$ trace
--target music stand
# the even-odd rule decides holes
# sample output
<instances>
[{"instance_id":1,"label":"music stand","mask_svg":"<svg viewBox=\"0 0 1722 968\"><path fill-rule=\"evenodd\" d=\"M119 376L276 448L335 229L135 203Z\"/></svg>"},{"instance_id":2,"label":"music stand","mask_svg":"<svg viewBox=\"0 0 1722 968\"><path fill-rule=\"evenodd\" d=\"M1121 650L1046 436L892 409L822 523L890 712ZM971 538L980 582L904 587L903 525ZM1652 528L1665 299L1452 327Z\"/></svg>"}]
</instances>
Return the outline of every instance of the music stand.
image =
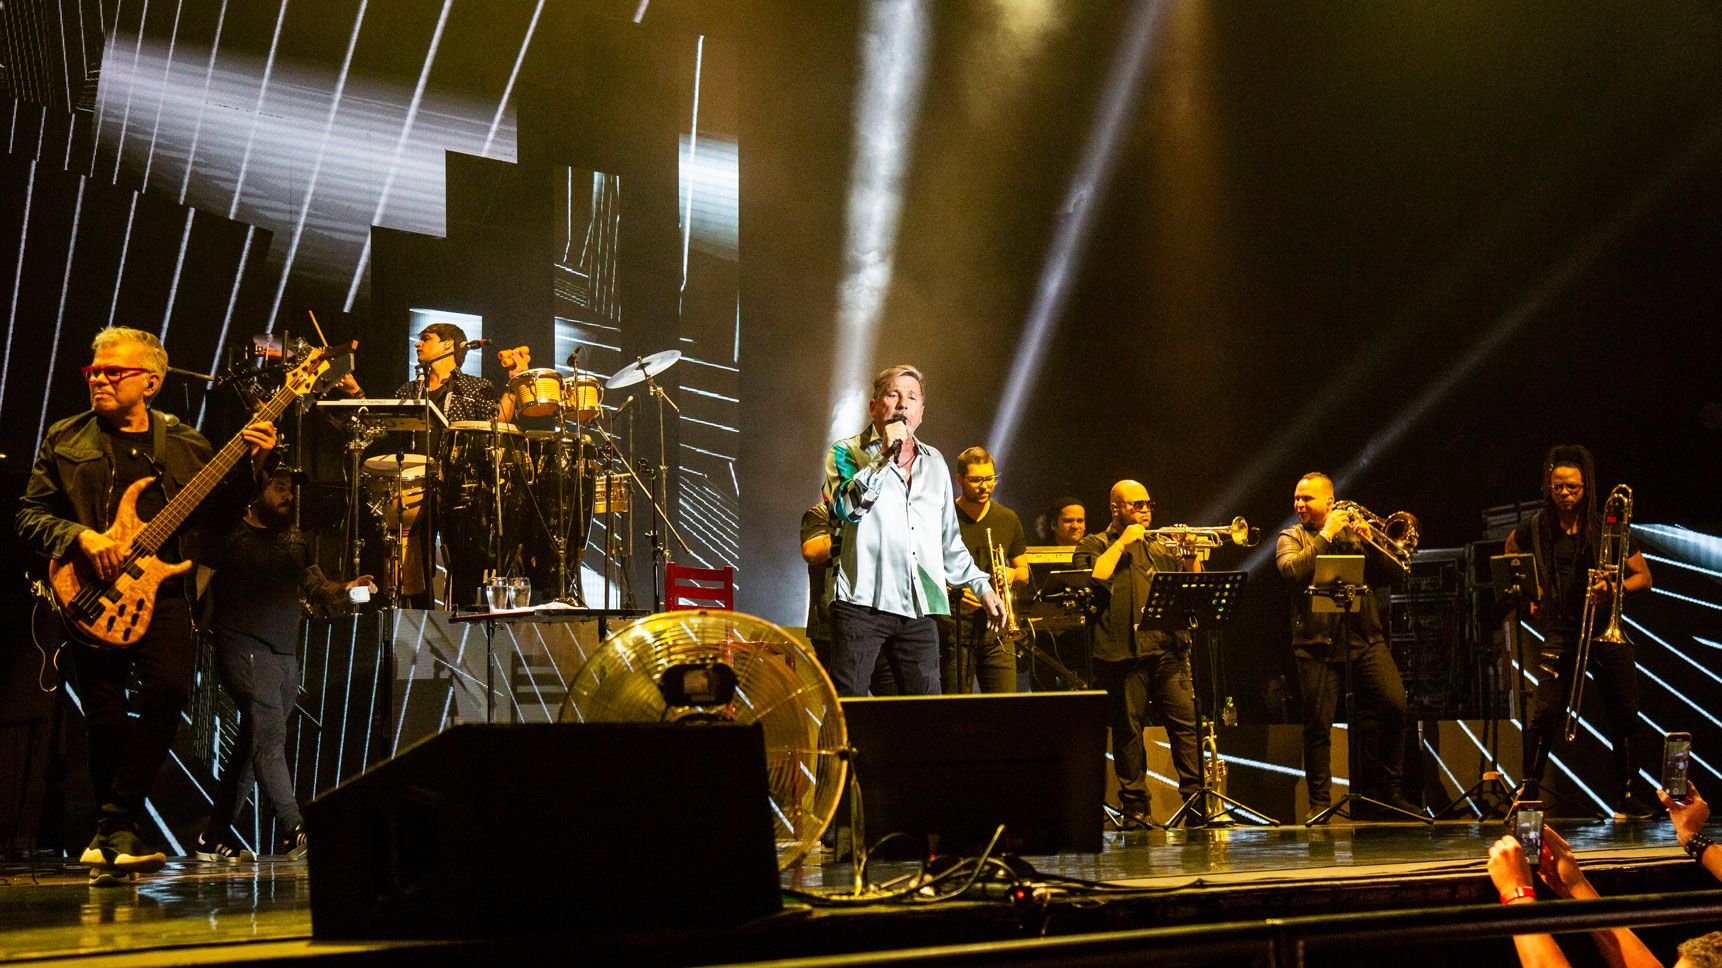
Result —
<instances>
[{"instance_id":1,"label":"music stand","mask_svg":"<svg viewBox=\"0 0 1722 968\"><path fill-rule=\"evenodd\" d=\"M1515 792L1503 779L1499 764L1499 717L1496 713L1496 704L1491 701L1486 704L1484 729L1488 760L1478 781L1459 793L1455 799L1435 815L1438 820L1456 812L1461 803L1470 803L1485 818L1505 816L1510 806L1517 798ZM1528 553L1493 555L1489 560L1494 603L1509 614L1513 614L1521 603L1535 596L1538 580L1535 557ZM1519 697L1519 721L1526 724L1525 691L1520 686L1524 665L1517 618L1515 613L1512 621L1506 624L1508 654L1518 666L1521 674L1513 676L1514 692Z\"/></svg>"},{"instance_id":2,"label":"music stand","mask_svg":"<svg viewBox=\"0 0 1722 968\"><path fill-rule=\"evenodd\" d=\"M1144 631L1204 633L1210 688L1210 703L1216 702L1220 691L1217 673L1217 648L1213 634L1231 622L1248 572L1229 571L1225 572L1159 572L1151 577L1147 598L1137 628ZM1169 828L1188 815L1199 815L1203 826L1224 826L1234 822L1226 817L1257 825L1280 826L1272 817L1213 788L1210 770L1205 763L1201 772L1201 789L1190 795L1166 822ZM1198 734L1204 737L1202 755L1212 757L1216 768L1221 763L1215 726L1198 700L1195 704Z\"/></svg>"},{"instance_id":3,"label":"music stand","mask_svg":"<svg viewBox=\"0 0 1722 968\"><path fill-rule=\"evenodd\" d=\"M1339 614L1340 627L1338 639L1342 655L1343 691L1350 725L1355 725L1358 721L1353 683L1350 641L1352 616L1360 611L1370 591L1364 580L1365 557L1361 555L1318 555L1311 585L1304 592L1311 598L1311 613ZM1433 818L1364 796L1355 790L1359 774L1357 767L1357 752L1361 744L1356 729L1348 732L1348 792L1329 806L1308 819L1304 825L1312 826L1324 823L1353 800L1432 825ZM1347 811L1347 819L1356 819Z\"/></svg>"}]
</instances>

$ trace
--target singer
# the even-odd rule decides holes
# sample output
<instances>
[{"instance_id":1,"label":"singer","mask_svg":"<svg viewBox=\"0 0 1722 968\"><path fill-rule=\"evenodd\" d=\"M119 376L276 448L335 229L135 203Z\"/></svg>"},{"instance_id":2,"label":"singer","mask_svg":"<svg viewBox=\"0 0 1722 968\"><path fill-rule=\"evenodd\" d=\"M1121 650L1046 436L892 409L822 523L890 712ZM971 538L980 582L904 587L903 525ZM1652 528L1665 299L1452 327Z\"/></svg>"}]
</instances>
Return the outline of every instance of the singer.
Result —
<instances>
[{"instance_id":1,"label":"singer","mask_svg":"<svg viewBox=\"0 0 1722 968\"><path fill-rule=\"evenodd\" d=\"M964 586L981 600L991 629L1002 628L1006 610L986 571L978 567L962 541L949 471L939 451L915 437L924 415L924 379L917 367L897 364L876 376L868 409L871 424L862 433L835 442L826 454L824 493L839 531L837 568L831 586L832 678L840 696L865 696L875 663L882 650L904 695L940 693L939 642L934 616L950 613L946 586Z\"/></svg>"}]
</instances>

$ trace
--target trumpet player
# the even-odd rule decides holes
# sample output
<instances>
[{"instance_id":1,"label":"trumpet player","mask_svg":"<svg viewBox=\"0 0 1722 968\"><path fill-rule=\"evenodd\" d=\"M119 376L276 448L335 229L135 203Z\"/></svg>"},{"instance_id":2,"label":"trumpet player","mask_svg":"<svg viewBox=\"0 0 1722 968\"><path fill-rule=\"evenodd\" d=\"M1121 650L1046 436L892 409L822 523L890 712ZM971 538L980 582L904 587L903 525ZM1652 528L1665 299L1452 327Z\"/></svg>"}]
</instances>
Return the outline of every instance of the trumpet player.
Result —
<instances>
[{"instance_id":1,"label":"trumpet player","mask_svg":"<svg viewBox=\"0 0 1722 968\"><path fill-rule=\"evenodd\" d=\"M1542 506L1509 535L1504 549L1509 553L1530 552L1536 560L1539 590L1529 607L1529 622L1539 636L1539 669L1525 734L1525 798L1535 798L1551 746L1561 732L1573 677L1585 671L1576 668L1576 646L1588 597L1596 615L1609 616L1614 590L1609 580L1590 581L1603 538L1603 521L1593 489L1594 459L1585 446L1557 445L1546 454L1542 469ZM1604 703L1606 734L1613 747L1614 782L1609 792L1615 819L1646 819L1656 814L1650 804L1632 794L1634 732L1638 718L1637 679L1632 645L1593 636L1588 665ZM1628 542L1620 583L1628 593L1650 588L1653 580L1647 563L1635 544Z\"/></svg>"},{"instance_id":2,"label":"trumpet player","mask_svg":"<svg viewBox=\"0 0 1722 968\"><path fill-rule=\"evenodd\" d=\"M1348 657L1351 665L1352 692L1358 708L1348 713L1351 723L1358 726L1364 708L1374 711L1375 742L1368 742L1354 727L1348 740L1359 745L1359 776L1351 778L1354 791L1411 813L1423 813L1403 793L1403 732L1408 709L1404 686L1387 645L1376 588L1387 586L1403 569L1375 540L1371 524L1363 516L1335 506L1334 482L1325 473L1311 472L1298 479L1294 492L1294 510L1299 523L1279 533L1276 546L1276 565L1291 589L1293 645L1301 693L1304 767L1311 817L1331 804L1331 731ZM1339 614L1313 612L1307 589L1313 579L1318 556L1330 554L1365 555L1365 586L1360 610L1346 620Z\"/></svg>"},{"instance_id":3,"label":"trumpet player","mask_svg":"<svg viewBox=\"0 0 1722 968\"><path fill-rule=\"evenodd\" d=\"M1200 561L1193 546L1174 553L1145 535L1152 521L1153 502L1143 484L1133 480L1121 480L1110 491L1111 522L1105 531L1087 534L1076 546L1072 566L1089 569L1096 610L1089 621L1096 684L1109 694L1112 755L1122 812L1135 823L1150 824L1144 732L1155 712L1166 728L1181 799L1187 799L1202 788L1200 746L1189 660L1190 641L1186 633L1144 632L1136 627L1147 598L1151 575L1163 571L1200 571Z\"/></svg>"},{"instance_id":4,"label":"trumpet player","mask_svg":"<svg viewBox=\"0 0 1722 968\"><path fill-rule=\"evenodd\" d=\"M995 589L1007 602L1015 599L1005 591L1026 585L1030 575L1026 559L1027 539L1017 513L991 499L999 481L994 460L984 448L977 446L963 450L956 458L954 501L961 538L977 565L985 568L996 559L1006 565L992 576ZM947 694L973 692L977 680L982 693L1013 692L1017 687L1017 667L1014 643L1008 635L990 632L981 603L967 587L957 586L950 588L951 612L940 620L942 691Z\"/></svg>"}]
</instances>

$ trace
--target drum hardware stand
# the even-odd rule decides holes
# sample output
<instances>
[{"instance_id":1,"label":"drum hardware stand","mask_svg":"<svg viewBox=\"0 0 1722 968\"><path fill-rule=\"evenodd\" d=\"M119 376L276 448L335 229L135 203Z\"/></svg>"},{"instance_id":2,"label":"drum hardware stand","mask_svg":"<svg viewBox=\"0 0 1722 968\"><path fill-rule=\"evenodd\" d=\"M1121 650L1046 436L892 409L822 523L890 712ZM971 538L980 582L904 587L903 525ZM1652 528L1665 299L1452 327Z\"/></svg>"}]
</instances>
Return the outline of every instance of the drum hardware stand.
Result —
<instances>
[{"instance_id":1,"label":"drum hardware stand","mask_svg":"<svg viewBox=\"0 0 1722 968\"><path fill-rule=\"evenodd\" d=\"M348 426L349 439L345 448L348 452L349 506L345 524L350 572L344 577L350 581L362 574L361 556L364 542L360 530L360 510L364 503L362 496L362 481L363 451L383 433L382 427L370 420L368 409L361 407ZM397 565L397 594L399 582Z\"/></svg>"},{"instance_id":2,"label":"drum hardware stand","mask_svg":"<svg viewBox=\"0 0 1722 968\"><path fill-rule=\"evenodd\" d=\"M664 406L668 404L680 417L682 412L677 404L667 396L645 365L644 358L637 358L636 362L645 374L645 382L648 392L657 402L659 449L659 460L653 482L652 499L656 511L681 546L684 553L690 553L686 544L676 532L667 513L669 474ZM652 543L654 611L663 611L664 601L665 564L673 558L657 527L658 518L654 518L647 534Z\"/></svg>"},{"instance_id":3,"label":"drum hardware stand","mask_svg":"<svg viewBox=\"0 0 1722 968\"><path fill-rule=\"evenodd\" d=\"M621 523L624 529L621 541L621 558L618 564L618 575L624 589L624 599L626 606L632 608L638 606L631 569L635 558L635 526L633 520L632 503L621 515ZM635 430L636 411L628 413L627 436L627 453L630 460L637 457ZM624 473L635 477L628 461L623 461Z\"/></svg>"},{"instance_id":4,"label":"drum hardware stand","mask_svg":"<svg viewBox=\"0 0 1722 968\"><path fill-rule=\"evenodd\" d=\"M1137 627L1139 631L1188 632L1202 637L1206 648L1210 706L1217 705L1219 696L1218 651L1215 634L1229 624L1248 572L1177 572L1155 572L1150 581L1147 601ZM1194 704L1196 710L1201 788L1190 795L1166 821L1167 828L1175 827L1186 817L1197 817L1201 826L1218 827L1240 822L1261 826L1280 826L1272 817L1214 788L1224 773L1215 724L1198 699ZM1190 670L1191 656L1187 650L1184 659L1186 671Z\"/></svg>"},{"instance_id":5,"label":"drum hardware stand","mask_svg":"<svg viewBox=\"0 0 1722 968\"><path fill-rule=\"evenodd\" d=\"M1339 633L1337 637L1342 655L1343 692L1348 720L1347 766L1349 783L1347 793L1307 820L1305 826L1321 825L1354 801L1428 824L1434 824L1433 817L1405 810L1358 793L1355 788L1360 775L1357 766L1361 739L1350 726L1359 722L1354 688L1351 649L1352 616L1361 610L1370 588L1361 581L1361 567L1355 574L1357 581L1340 580L1326 585L1310 585L1303 593L1312 599L1312 610L1339 612ZM1318 563L1323 558L1347 558L1352 556L1319 556Z\"/></svg>"}]
</instances>

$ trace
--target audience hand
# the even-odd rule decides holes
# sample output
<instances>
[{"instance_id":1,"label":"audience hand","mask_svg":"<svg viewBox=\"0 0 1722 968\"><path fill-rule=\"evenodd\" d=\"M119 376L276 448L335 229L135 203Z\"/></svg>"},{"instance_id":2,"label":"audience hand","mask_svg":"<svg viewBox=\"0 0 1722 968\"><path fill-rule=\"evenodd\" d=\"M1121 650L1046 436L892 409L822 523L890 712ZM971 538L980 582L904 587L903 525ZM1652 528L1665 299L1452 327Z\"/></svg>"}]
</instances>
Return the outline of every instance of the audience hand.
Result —
<instances>
[{"instance_id":1,"label":"audience hand","mask_svg":"<svg viewBox=\"0 0 1722 968\"><path fill-rule=\"evenodd\" d=\"M1658 790L1657 795L1667 810L1674 827L1678 841L1683 845L1695 834L1702 830L1711 812L1706 801L1700 796L1690 778L1687 783L1687 797L1680 800L1674 799L1664 790Z\"/></svg>"},{"instance_id":2,"label":"audience hand","mask_svg":"<svg viewBox=\"0 0 1722 968\"><path fill-rule=\"evenodd\" d=\"M1522 887L1532 887L1531 872L1521 844L1514 836L1508 835L1499 839L1490 847L1488 865L1489 874L1498 892L1504 896L1512 893Z\"/></svg>"},{"instance_id":3,"label":"audience hand","mask_svg":"<svg viewBox=\"0 0 1722 968\"><path fill-rule=\"evenodd\" d=\"M1543 826L1543 845L1538 874L1554 893L1563 898L1593 898L1599 896L1583 873L1569 844L1547 824Z\"/></svg>"}]
</instances>

